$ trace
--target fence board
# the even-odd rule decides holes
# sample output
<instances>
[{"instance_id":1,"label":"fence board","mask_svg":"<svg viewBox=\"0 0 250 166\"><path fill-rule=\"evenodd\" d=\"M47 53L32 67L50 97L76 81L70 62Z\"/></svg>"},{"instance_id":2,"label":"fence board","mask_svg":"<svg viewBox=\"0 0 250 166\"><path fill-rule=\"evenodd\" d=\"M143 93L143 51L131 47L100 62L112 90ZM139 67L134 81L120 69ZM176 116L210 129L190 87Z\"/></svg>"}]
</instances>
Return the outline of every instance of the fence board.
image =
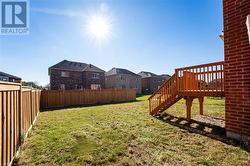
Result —
<instances>
[{"instance_id":1,"label":"fence board","mask_svg":"<svg viewBox=\"0 0 250 166\"><path fill-rule=\"evenodd\" d=\"M61 108L75 106L95 105L100 104L114 103L121 102L132 101L136 99L136 90L134 89L105 89L101 90L66 90L64 91L60 90L56 90L42 91L41 96L41 108L46 109L57 108Z\"/></svg>"},{"instance_id":2,"label":"fence board","mask_svg":"<svg viewBox=\"0 0 250 166\"><path fill-rule=\"evenodd\" d=\"M7 127L6 123L7 125L7 121L6 108L7 103L6 102L6 93L8 92L1 92L3 93L3 97L2 101L3 101L2 105L3 105L2 109L3 115L3 126L2 124L3 130L2 128L3 132L3 137L1 138L3 141L3 149L2 153L3 163L7 163L7 144L6 139Z\"/></svg>"},{"instance_id":3,"label":"fence board","mask_svg":"<svg viewBox=\"0 0 250 166\"><path fill-rule=\"evenodd\" d=\"M0 164L1 164L3 160L2 157L2 152L3 148L2 144L3 140L2 142L3 135L2 134L3 130L2 125L3 127L3 121L2 123L3 118L3 114L2 109L3 111L2 106L2 92L0 92L0 111L1 109L0 114Z\"/></svg>"},{"instance_id":4,"label":"fence board","mask_svg":"<svg viewBox=\"0 0 250 166\"><path fill-rule=\"evenodd\" d=\"M13 96L13 92L15 91L11 91L10 94L10 112L11 116L10 119L11 117L11 122L10 126L11 134L10 132L11 136L10 135L11 139L10 137L11 146L11 155L9 156L13 156L14 154L14 112L13 107L14 109Z\"/></svg>"},{"instance_id":5,"label":"fence board","mask_svg":"<svg viewBox=\"0 0 250 166\"><path fill-rule=\"evenodd\" d=\"M7 118L8 116L7 121L7 136L8 134L7 139L7 145L8 143L7 150L7 161L9 162L11 159L11 155L10 146L11 148L10 139L10 135L11 125L10 127L11 122L10 124L11 119L10 104L10 93L8 90L7 95Z\"/></svg>"}]
</instances>

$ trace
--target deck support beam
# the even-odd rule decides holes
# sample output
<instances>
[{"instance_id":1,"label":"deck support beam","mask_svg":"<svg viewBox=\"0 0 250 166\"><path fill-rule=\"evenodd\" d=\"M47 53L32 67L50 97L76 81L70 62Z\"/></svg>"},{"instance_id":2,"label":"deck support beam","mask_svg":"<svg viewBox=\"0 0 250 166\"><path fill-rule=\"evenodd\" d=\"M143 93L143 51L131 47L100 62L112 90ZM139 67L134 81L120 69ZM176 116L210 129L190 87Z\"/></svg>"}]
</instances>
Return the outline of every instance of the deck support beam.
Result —
<instances>
[{"instance_id":1,"label":"deck support beam","mask_svg":"<svg viewBox=\"0 0 250 166\"><path fill-rule=\"evenodd\" d=\"M199 97L199 105L200 111L200 115L203 115L203 107L204 97Z\"/></svg>"},{"instance_id":2,"label":"deck support beam","mask_svg":"<svg viewBox=\"0 0 250 166\"><path fill-rule=\"evenodd\" d=\"M192 103L194 98L192 97L187 97L185 98L186 100L186 106L187 120L191 120L191 111Z\"/></svg>"}]
</instances>

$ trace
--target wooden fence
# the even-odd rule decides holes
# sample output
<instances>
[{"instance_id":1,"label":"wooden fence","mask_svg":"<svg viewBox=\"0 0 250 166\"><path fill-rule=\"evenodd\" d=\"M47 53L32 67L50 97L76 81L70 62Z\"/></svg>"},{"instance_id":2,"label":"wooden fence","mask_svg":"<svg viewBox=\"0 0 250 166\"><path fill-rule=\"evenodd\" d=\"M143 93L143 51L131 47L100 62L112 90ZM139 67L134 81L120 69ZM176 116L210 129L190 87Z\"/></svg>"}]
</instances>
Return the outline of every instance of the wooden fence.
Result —
<instances>
[{"instance_id":1,"label":"wooden fence","mask_svg":"<svg viewBox=\"0 0 250 166\"><path fill-rule=\"evenodd\" d=\"M42 91L22 86L18 83L14 83L4 82L0 81L0 165L9 165L12 161L22 142L22 138L24 138L28 132L35 120L39 112L40 108L48 109L49 108L60 108L73 106L86 105L91 105L122 102L135 100L136 96L136 91L133 89L116 89L94 90L79 90L57 91Z\"/></svg>"},{"instance_id":2,"label":"wooden fence","mask_svg":"<svg viewBox=\"0 0 250 166\"><path fill-rule=\"evenodd\" d=\"M0 165L9 165L18 150L20 146L22 141L21 142L22 137L26 134L33 123L39 111L40 99L40 90L35 90L31 88L26 87L22 87L20 83L14 83L4 82L0 81Z\"/></svg>"},{"instance_id":3,"label":"wooden fence","mask_svg":"<svg viewBox=\"0 0 250 166\"><path fill-rule=\"evenodd\" d=\"M45 109L58 108L62 108L74 106L94 105L112 103L124 102L128 101L132 101L136 99L136 90L134 89L105 89L101 90L64 90L66 91L60 90L56 90L42 91L41 96L41 108Z\"/></svg>"}]
</instances>

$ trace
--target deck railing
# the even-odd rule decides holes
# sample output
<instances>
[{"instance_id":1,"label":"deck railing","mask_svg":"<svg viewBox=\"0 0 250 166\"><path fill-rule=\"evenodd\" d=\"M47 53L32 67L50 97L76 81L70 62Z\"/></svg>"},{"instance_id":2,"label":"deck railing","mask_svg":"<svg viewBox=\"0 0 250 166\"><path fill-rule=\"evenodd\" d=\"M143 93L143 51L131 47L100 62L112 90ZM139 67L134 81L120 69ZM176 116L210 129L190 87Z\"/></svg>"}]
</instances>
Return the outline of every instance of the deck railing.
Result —
<instances>
[{"instance_id":1,"label":"deck railing","mask_svg":"<svg viewBox=\"0 0 250 166\"><path fill-rule=\"evenodd\" d=\"M187 67L183 68L179 68L175 70L175 74L177 75L177 91L180 92L196 92L194 91L203 92L223 92L224 90L224 62L215 62L217 63L212 63L206 64Z\"/></svg>"},{"instance_id":2,"label":"deck railing","mask_svg":"<svg viewBox=\"0 0 250 166\"><path fill-rule=\"evenodd\" d=\"M216 62L212 63L187 67L181 68L176 69L174 75L167 81L156 91L154 93L149 99L149 105L150 113L154 112L160 109L162 104L168 103L170 105L177 101L172 99L178 99L182 97L193 96L191 97L214 96L224 96L224 62Z\"/></svg>"}]
</instances>

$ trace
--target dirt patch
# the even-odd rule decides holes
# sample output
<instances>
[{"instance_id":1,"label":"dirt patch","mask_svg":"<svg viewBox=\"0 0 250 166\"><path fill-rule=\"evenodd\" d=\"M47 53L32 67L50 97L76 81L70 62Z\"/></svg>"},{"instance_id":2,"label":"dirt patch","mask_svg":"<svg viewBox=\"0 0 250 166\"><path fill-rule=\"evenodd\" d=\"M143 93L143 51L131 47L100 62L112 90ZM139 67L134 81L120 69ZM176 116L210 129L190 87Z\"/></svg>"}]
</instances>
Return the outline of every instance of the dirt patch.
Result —
<instances>
[{"instance_id":1,"label":"dirt patch","mask_svg":"<svg viewBox=\"0 0 250 166\"><path fill-rule=\"evenodd\" d=\"M197 115L193 117L193 119L204 123L207 123L215 125L222 127L225 127L225 120L221 118L219 118L208 116L201 115Z\"/></svg>"}]
</instances>

